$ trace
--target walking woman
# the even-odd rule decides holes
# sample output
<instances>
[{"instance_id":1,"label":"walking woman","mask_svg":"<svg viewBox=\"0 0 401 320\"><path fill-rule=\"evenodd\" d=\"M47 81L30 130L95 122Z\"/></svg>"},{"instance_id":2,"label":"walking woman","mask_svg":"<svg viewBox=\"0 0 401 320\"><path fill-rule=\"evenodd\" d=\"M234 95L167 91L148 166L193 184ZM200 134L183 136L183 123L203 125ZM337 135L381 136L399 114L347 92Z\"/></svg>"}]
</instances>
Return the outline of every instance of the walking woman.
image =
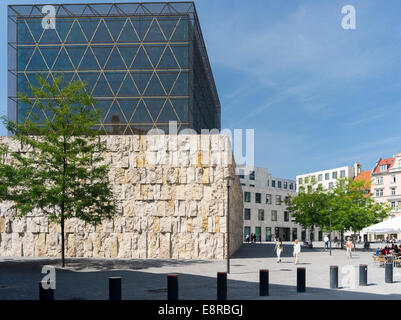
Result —
<instances>
[{"instance_id":1,"label":"walking woman","mask_svg":"<svg viewBox=\"0 0 401 320\"><path fill-rule=\"evenodd\" d=\"M276 240L276 242L274 250L276 252L277 256L277 263L281 262L281 255L283 248L282 242L280 238L278 237Z\"/></svg>"},{"instance_id":2,"label":"walking woman","mask_svg":"<svg viewBox=\"0 0 401 320\"><path fill-rule=\"evenodd\" d=\"M294 249L293 254L295 258L295 264L298 264L299 262L299 258L301 250L301 246L298 240L295 240L294 245Z\"/></svg>"}]
</instances>

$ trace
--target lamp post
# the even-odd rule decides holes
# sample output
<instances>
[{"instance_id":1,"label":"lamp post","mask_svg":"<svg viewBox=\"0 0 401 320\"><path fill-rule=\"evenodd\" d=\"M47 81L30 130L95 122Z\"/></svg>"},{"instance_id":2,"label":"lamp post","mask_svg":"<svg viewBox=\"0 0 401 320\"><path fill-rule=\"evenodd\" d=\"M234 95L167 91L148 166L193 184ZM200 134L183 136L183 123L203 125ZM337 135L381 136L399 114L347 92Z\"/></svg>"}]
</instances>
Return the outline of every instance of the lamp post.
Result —
<instances>
[{"instance_id":1,"label":"lamp post","mask_svg":"<svg viewBox=\"0 0 401 320\"><path fill-rule=\"evenodd\" d=\"M329 237L330 243L330 257L332 254L332 250L331 252L332 247L331 236L331 221L332 211L332 207L330 207L330 233Z\"/></svg>"},{"instance_id":2,"label":"lamp post","mask_svg":"<svg viewBox=\"0 0 401 320\"><path fill-rule=\"evenodd\" d=\"M230 272L230 254L229 250L230 246L229 225L230 217L229 213L230 197L230 191L231 183L233 179L231 176L227 176L226 179L227 185L226 183L227 189L227 209L226 224L227 244L227 274L231 273Z\"/></svg>"}]
</instances>

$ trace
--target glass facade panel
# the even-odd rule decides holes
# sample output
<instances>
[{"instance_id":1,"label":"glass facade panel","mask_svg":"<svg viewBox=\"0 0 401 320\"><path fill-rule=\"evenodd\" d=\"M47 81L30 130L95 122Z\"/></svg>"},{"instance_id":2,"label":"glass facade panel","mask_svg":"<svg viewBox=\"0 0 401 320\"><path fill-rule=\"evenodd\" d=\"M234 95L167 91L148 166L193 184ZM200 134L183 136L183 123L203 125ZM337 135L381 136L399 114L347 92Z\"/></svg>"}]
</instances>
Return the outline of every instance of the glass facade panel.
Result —
<instances>
[{"instance_id":1,"label":"glass facade panel","mask_svg":"<svg viewBox=\"0 0 401 320\"><path fill-rule=\"evenodd\" d=\"M37 5L33 10L22 11L21 6L9 6L9 52L16 57L16 66L9 66L10 73L18 75L8 79L17 82L9 87L15 87L15 92L10 92L9 101L9 115L20 123L31 113L17 98L17 92L29 94L29 85L37 85L35 78L38 75L46 76L50 82L56 75L62 75L65 81L79 80L87 83L87 91L91 93L95 99L94 108L104 108L99 126L104 134L133 134L142 133L151 128L168 128L168 121L177 121L178 129L191 128L200 133L201 129L220 129L220 105L194 5L189 2L185 8L181 4L169 3L149 4L144 3L118 4L60 5L56 3L56 29L42 29L41 5Z\"/></svg>"}]
</instances>

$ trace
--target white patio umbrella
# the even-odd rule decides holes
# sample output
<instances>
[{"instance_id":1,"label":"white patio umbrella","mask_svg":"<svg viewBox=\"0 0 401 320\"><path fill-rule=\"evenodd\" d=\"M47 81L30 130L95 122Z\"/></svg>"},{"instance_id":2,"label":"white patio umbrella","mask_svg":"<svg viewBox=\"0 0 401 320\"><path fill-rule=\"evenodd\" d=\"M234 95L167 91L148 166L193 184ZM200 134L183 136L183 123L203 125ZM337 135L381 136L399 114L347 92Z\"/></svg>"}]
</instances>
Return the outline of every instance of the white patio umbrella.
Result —
<instances>
[{"instance_id":1,"label":"white patio umbrella","mask_svg":"<svg viewBox=\"0 0 401 320\"><path fill-rule=\"evenodd\" d=\"M361 231L364 233L384 234L389 233L397 233L401 232L401 216L397 216L399 217L394 217L374 225L365 228Z\"/></svg>"}]
</instances>

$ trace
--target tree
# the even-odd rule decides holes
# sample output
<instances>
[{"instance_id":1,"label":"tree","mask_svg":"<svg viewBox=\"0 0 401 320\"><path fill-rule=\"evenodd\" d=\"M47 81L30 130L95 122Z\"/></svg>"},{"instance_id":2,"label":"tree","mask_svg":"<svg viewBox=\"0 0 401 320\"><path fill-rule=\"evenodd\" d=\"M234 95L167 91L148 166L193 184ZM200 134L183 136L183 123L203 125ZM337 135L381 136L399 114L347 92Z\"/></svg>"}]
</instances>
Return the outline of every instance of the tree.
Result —
<instances>
[{"instance_id":1,"label":"tree","mask_svg":"<svg viewBox=\"0 0 401 320\"><path fill-rule=\"evenodd\" d=\"M5 183L0 189L1 200L12 200L18 216L23 216L31 212L35 209L39 209L48 216L49 220L61 224L61 265L65 266L65 243L64 228L66 220L75 217L91 224L99 223L104 218L110 218L115 214L116 210L113 192L108 180L109 165L104 163L102 152L106 151L105 145L100 143L99 132L95 129L99 119L99 115L92 107L94 100L85 90L85 84L77 80L66 85L61 77L55 78L53 82L49 83L42 78L37 77L41 87L31 88L32 96L19 95L20 101L43 112L48 117L33 116L34 121L25 119L23 123L17 123L4 119L7 128L13 134L12 138L20 143L28 152L9 152L6 146L2 146L3 153L8 152L11 159L9 163L3 163L0 167L0 182Z\"/></svg>"}]
</instances>

